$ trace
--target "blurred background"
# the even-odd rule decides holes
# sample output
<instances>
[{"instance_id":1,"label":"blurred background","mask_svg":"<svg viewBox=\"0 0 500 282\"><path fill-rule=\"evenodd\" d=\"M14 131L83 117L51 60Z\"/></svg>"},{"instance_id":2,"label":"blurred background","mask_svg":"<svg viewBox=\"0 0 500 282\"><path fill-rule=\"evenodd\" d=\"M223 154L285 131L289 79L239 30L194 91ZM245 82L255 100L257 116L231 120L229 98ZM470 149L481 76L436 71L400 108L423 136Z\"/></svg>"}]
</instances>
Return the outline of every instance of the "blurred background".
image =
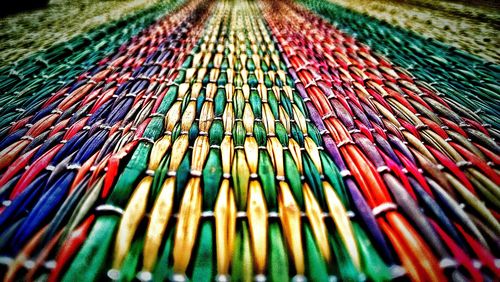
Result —
<instances>
[{"instance_id":1,"label":"blurred background","mask_svg":"<svg viewBox=\"0 0 500 282\"><path fill-rule=\"evenodd\" d=\"M139 10L144 9L159 1L146 0L24 0L19 1L9 1L11 6L15 3L15 7L9 7L3 13L0 18L0 67L29 56L38 51L43 50L55 44L66 41L78 35L89 31L94 28Z\"/></svg>"},{"instance_id":2,"label":"blurred background","mask_svg":"<svg viewBox=\"0 0 500 282\"><path fill-rule=\"evenodd\" d=\"M328 0L335 3L394 25L443 42L483 58L490 62L500 63L500 57L498 52L500 23L500 1L477 0L471 1L398 0ZM75 36L88 31L100 25L120 18L135 11L143 9L159 1L147 0L83 0L79 1L67 0L22 0L9 2L7 9L2 9L3 13L0 17L0 67L27 57L37 51L43 50L54 44L66 41Z\"/></svg>"},{"instance_id":3,"label":"blurred background","mask_svg":"<svg viewBox=\"0 0 500 282\"><path fill-rule=\"evenodd\" d=\"M351 9L387 22L392 25L408 29L425 36L433 38L482 57L487 60L499 63L500 59L498 52L500 23L500 1L477 0L465 1L407 0L330 0L330 1Z\"/></svg>"}]
</instances>

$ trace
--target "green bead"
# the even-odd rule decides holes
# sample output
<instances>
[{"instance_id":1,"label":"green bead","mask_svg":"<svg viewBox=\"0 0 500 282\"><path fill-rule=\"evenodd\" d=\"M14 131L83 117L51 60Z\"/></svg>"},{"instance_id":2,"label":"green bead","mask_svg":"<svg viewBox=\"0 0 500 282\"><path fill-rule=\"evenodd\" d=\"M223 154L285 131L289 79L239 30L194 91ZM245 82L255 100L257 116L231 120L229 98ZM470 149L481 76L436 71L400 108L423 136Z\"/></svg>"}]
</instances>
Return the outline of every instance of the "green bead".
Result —
<instances>
[{"instance_id":1,"label":"green bead","mask_svg":"<svg viewBox=\"0 0 500 282\"><path fill-rule=\"evenodd\" d=\"M285 177L290 186L291 190L298 205L303 209L304 205L301 176L290 152L286 151L284 154Z\"/></svg>"},{"instance_id":2,"label":"green bead","mask_svg":"<svg viewBox=\"0 0 500 282\"><path fill-rule=\"evenodd\" d=\"M246 67L248 71L252 72L255 71L256 67L255 68L255 64L252 58L250 57L247 61Z\"/></svg>"},{"instance_id":3,"label":"green bead","mask_svg":"<svg viewBox=\"0 0 500 282\"><path fill-rule=\"evenodd\" d=\"M229 67L229 62L227 58L224 58L221 64L221 69L223 70L227 70Z\"/></svg>"},{"instance_id":4,"label":"green bead","mask_svg":"<svg viewBox=\"0 0 500 282\"><path fill-rule=\"evenodd\" d=\"M274 171L271 160L267 151L263 150L259 150L258 174L262 183L262 188L266 199L267 207L268 211L277 211L277 197L276 193L277 189L275 181L275 176Z\"/></svg>"},{"instance_id":5,"label":"green bead","mask_svg":"<svg viewBox=\"0 0 500 282\"><path fill-rule=\"evenodd\" d=\"M222 165L220 153L220 149L211 149L208 156L205 166L203 170L203 210L213 210L218 193L222 178Z\"/></svg>"},{"instance_id":6,"label":"green bead","mask_svg":"<svg viewBox=\"0 0 500 282\"><path fill-rule=\"evenodd\" d=\"M314 164L311 158L306 154L302 154L303 167L304 171L304 175L307 182L310 185L311 189L319 203L322 208L325 209L325 202L322 183L321 181L321 177L318 170Z\"/></svg>"},{"instance_id":7,"label":"green bead","mask_svg":"<svg viewBox=\"0 0 500 282\"><path fill-rule=\"evenodd\" d=\"M206 92L205 89L202 89L197 99L196 100L196 110L198 115L200 111L201 111L202 107L205 102L205 96Z\"/></svg>"},{"instance_id":8,"label":"green bead","mask_svg":"<svg viewBox=\"0 0 500 282\"><path fill-rule=\"evenodd\" d=\"M232 273L231 278L233 281L252 282L253 280L253 268L251 250L247 224L244 220L243 222L237 224L237 230L235 238L233 255L232 262Z\"/></svg>"},{"instance_id":9,"label":"green bead","mask_svg":"<svg viewBox=\"0 0 500 282\"><path fill-rule=\"evenodd\" d=\"M172 131L172 140L175 140L180 136L181 132L181 126L178 122L174 127Z\"/></svg>"},{"instance_id":10,"label":"green bead","mask_svg":"<svg viewBox=\"0 0 500 282\"><path fill-rule=\"evenodd\" d=\"M224 135L224 126L222 121L220 120L214 120L210 128L209 133L209 139L210 145L220 145L223 139Z\"/></svg>"},{"instance_id":11,"label":"green bead","mask_svg":"<svg viewBox=\"0 0 500 282\"><path fill-rule=\"evenodd\" d=\"M253 112L255 118L262 119L262 103L259 95L257 90L251 90L249 97L249 102Z\"/></svg>"},{"instance_id":12,"label":"green bead","mask_svg":"<svg viewBox=\"0 0 500 282\"><path fill-rule=\"evenodd\" d=\"M253 130L254 136L259 147L260 146L265 147L267 143L267 136L265 127L262 121L257 121L254 123L254 127Z\"/></svg>"},{"instance_id":13,"label":"green bead","mask_svg":"<svg viewBox=\"0 0 500 282\"><path fill-rule=\"evenodd\" d=\"M320 133L316 126L310 123L308 123L307 126L308 136L312 139L317 146L321 146L323 145L323 141Z\"/></svg>"},{"instance_id":14,"label":"green bead","mask_svg":"<svg viewBox=\"0 0 500 282\"><path fill-rule=\"evenodd\" d=\"M166 281L173 275L173 271L172 267L173 263L173 259L172 255L174 240L175 227L173 225L171 228L167 228L166 232L164 248L153 272L153 281L158 282L162 281Z\"/></svg>"},{"instance_id":15,"label":"green bead","mask_svg":"<svg viewBox=\"0 0 500 282\"><path fill-rule=\"evenodd\" d=\"M293 117L293 110L292 105L290 100L283 90L280 90L280 97L281 101L280 105L284 108L285 112L287 113L289 117Z\"/></svg>"},{"instance_id":16,"label":"green bead","mask_svg":"<svg viewBox=\"0 0 500 282\"><path fill-rule=\"evenodd\" d=\"M345 207L349 207L350 205L348 194L346 190L342 176L338 168L325 152L321 151L320 154L321 161L323 168L324 174L329 182L335 190L336 193L339 197L342 203Z\"/></svg>"},{"instance_id":17,"label":"green bead","mask_svg":"<svg viewBox=\"0 0 500 282\"><path fill-rule=\"evenodd\" d=\"M256 88L258 85L258 80L254 73L250 73L248 77L248 85L252 88Z\"/></svg>"},{"instance_id":18,"label":"green bead","mask_svg":"<svg viewBox=\"0 0 500 282\"><path fill-rule=\"evenodd\" d=\"M166 180L167 178L168 166L170 162L170 154L166 154L166 156L164 156L155 172L153 179L151 192L148 201L148 206L151 206L154 202L157 196L160 191L163 184Z\"/></svg>"},{"instance_id":19,"label":"green bead","mask_svg":"<svg viewBox=\"0 0 500 282\"><path fill-rule=\"evenodd\" d=\"M244 146L245 141L246 137L246 131L242 121L237 121L233 129L233 140L234 146L240 146L240 147Z\"/></svg>"},{"instance_id":20,"label":"green bead","mask_svg":"<svg viewBox=\"0 0 500 282\"><path fill-rule=\"evenodd\" d=\"M284 242L281 232L279 224L275 222L270 222L269 227L269 255L268 264L269 268L268 273L270 282L286 282L290 280L289 269L289 264L288 260L287 253Z\"/></svg>"},{"instance_id":21,"label":"green bead","mask_svg":"<svg viewBox=\"0 0 500 282\"><path fill-rule=\"evenodd\" d=\"M245 105L245 98L242 90L236 90L235 93L233 100L234 113L236 118L242 119Z\"/></svg>"},{"instance_id":22,"label":"green bead","mask_svg":"<svg viewBox=\"0 0 500 282\"><path fill-rule=\"evenodd\" d=\"M199 124L197 123L193 123L190 128L189 133L189 142L190 144L194 144L195 140L198 138L199 134Z\"/></svg>"},{"instance_id":23,"label":"green bead","mask_svg":"<svg viewBox=\"0 0 500 282\"><path fill-rule=\"evenodd\" d=\"M153 141L158 139L163 131L163 129L164 121L162 117L153 117L147 126L142 136L143 138L147 138L153 140Z\"/></svg>"},{"instance_id":24,"label":"green bead","mask_svg":"<svg viewBox=\"0 0 500 282\"><path fill-rule=\"evenodd\" d=\"M210 82L210 75L208 71L202 80L202 85L205 86Z\"/></svg>"},{"instance_id":25,"label":"green bead","mask_svg":"<svg viewBox=\"0 0 500 282\"><path fill-rule=\"evenodd\" d=\"M306 107L303 100L300 96L296 91L293 91L293 97L295 105L299 108L300 112L304 114L305 116L309 116L308 112L306 109Z\"/></svg>"},{"instance_id":26,"label":"green bead","mask_svg":"<svg viewBox=\"0 0 500 282\"><path fill-rule=\"evenodd\" d=\"M278 121L276 121L275 126L276 137L277 137L283 147L288 147L289 141L288 135L286 129L282 123Z\"/></svg>"},{"instance_id":27,"label":"green bead","mask_svg":"<svg viewBox=\"0 0 500 282\"><path fill-rule=\"evenodd\" d=\"M215 270L215 256L213 232L213 223L210 221L204 221L201 223L201 230L199 236L199 243L197 251L194 257L194 263L193 268L192 281L207 281L205 282L213 281Z\"/></svg>"},{"instance_id":28,"label":"green bead","mask_svg":"<svg viewBox=\"0 0 500 282\"><path fill-rule=\"evenodd\" d=\"M390 270L378 254L367 235L359 225L355 222L352 224L357 242L358 244L362 262L362 268L364 273L370 280L375 282L390 281L392 277Z\"/></svg>"},{"instance_id":29,"label":"green bead","mask_svg":"<svg viewBox=\"0 0 500 282\"><path fill-rule=\"evenodd\" d=\"M220 86L224 86L228 83L227 78L228 80L226 72L221 72L217 81L217 85Z\"/></svg>"},{"instance_id":30,"label":"green bead","mask_svg":"<svg viewBox=\"0 0 500 282\"><path fill-rule=\"evenodd\" d=\"M187 68L191 67L193 60L193 55L189 54L186 58L182 65L182 68L188 69Z\"/></svg>"},{"instance_id":31,"label":"green bead","mask_svg":"<svg viewBox=\"0 0 500 282\"><path fill-rule=\"evenodd\" d=\"M327 270L326 263L321 255L317 246L311 230L308 223L304 225L306 260L307 277L312 281L319 282L324 281L328 281L328 274Z\"/></svg>"},{"instance_id":32,"label":"green bead","mask_svg":"<svg viewBox=\"0 0 500 282\"><path fill-rule=\"evenodd\" d=\"M282 87L284 86L284 83L279 76L276 76L275 79L275 85L281 88Z\"/></svg>"},{"instance_id":33,"label":"green bead","mask_svg":"<svg viewBox=\"0 0 500 282\"><path fill-rule=\"evenodd\" d=\"M268 66L264 60L261 60L261 68L263 72L267 72L269 71L269 67ZM269 78L266 74L267 79L269 79ZM267 87L267 82L266 85Z\"/></svg>"},{"instance_id":34,"label":"green bead","mask_svg":"<svg viewBox=\"0 0 500 282\"><path fill-rule=\"evenodd\" d=\"M304 147L304 135L302 131L296 123L291 123L290 129L291 133L291 137L297 142L300 147Z\"/></svg>"},{"instance_id":35,"label":"green bead","mask_svg":"<svg viewBox=\"0 0 500 282\"><path fill-rule=\"evenodd\" d=\"M214 113L215 117L222 117L226 106L226 96L225 89L223 88L218 88L214 98Z\"/></svg>"},{"instance_id":36,"label":"green bead","mask_svg":"<svg viewBox=\"0 0 500 282\"><path fill-rule=\"evenodd\" d=\"M139 238L135 239L131 246L129 251L123 262L122 266L120 270L120 279L118 280L125 282L133 280L137 272L138 272L139 262L142 255L142 250L144 242L144 236L140 236Z\"/></svg>"},{"instance_id":37,"label":"green bead","mask_svg":"<svg viewBox=\"0 0 500 282\"><path fill-rule=\"evenodd\" d=\"M185 80L186 75L186 71L181 69L181 70L178 71L178 74L174 80L174 81L176 84L180 84L184 82L186 79Z\"/></svg>"},{"instance_id":38,"label":"green bead","mask_svg":"<svg viewBox=\"0 0 500 282\"><path fill-rule=\"evenodd\" d=\"M109 261L108 257L110 253L108 250L113 242L115 235L115 230L118 226L119 218L113 215L109 215L100 217L97 219L81 249L76 256L63 277L62 281L69 282L76 281L82 279L86 281L95 281L99 280L108 266Z\"/></svg>"},{"instance_id":39,"label":"green bead","mask_svg":"<svg viewBox=\"0 0 500 282\"><path fill-rule=\"evenodd\" d=\"M241 88L243 85L243 79L240 73L239 73L234 77L234 81L233 83L236 88Z\"/></svg>"},{"instance_id":40,"label":"green bead","mask_svg":"<svg viewBox=\"0 0 500 282\"><path fill-rule=\"evenodd\" d=\"M184 156L184 157L180 164L176 174L176 191L175 195L176 203L180 204L182 198L184 193L184 190L186 186L189 179L190 172L191 166L190 167L191 154L192 156L191 150L188 150Z\"/></svg>"},{"instance_id":41,"label":"green bead","mask_svg":"<svg viewBox=\"0 0 500 282\"><path fill-rule=\"evenodd\" d=\"M268 103L270 107L272 112L275 119L279 119L279 107L277 99L273 91L269 89L268 90Z\"/></svg>"},{"instance_id":42,"label":"green bead","mask_svg":"<svg viewBox=\"0 0 500 282\"><path fill-rule=\"evenodd\" d=\"M345 281L363 281L362 277L365 275L359 273L351 259L337 232L332 233L331 233L329 237L330 244L332 247L336 260L337 270L340 277L340 280Z\"/></svg>"}]
</instances>

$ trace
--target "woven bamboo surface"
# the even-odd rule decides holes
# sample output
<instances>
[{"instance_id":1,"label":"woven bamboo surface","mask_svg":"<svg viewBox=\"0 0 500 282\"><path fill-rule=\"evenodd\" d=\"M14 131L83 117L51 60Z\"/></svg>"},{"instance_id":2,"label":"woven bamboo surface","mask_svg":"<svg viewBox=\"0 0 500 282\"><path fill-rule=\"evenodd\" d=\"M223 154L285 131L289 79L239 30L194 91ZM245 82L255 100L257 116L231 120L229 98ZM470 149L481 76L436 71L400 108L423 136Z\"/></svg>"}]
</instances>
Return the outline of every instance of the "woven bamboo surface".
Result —
<instances>
[{"instance_id":1,"label":"woven bamboo surface","mask_svg":"<svg viewBox=\"0 0 500 282\"><path fill-rule=\"evenodd\" d=\"M390 0L332 0L330 1L356 11L418 33L424 36L436 39L479 56L485 59L496 63L500 63L500 37L497 33L500 29L500 6L493 1L486 1L487 4L470 1L447 1L411 0L402 1Z\"/></svg>"},{"instance_id":2,"label":"woven bamboo surface","mask_svg":"<svg viewBox=\"0 0 500 282\"><path fill-rule=\"evenodd\" d=\"M45 49L55 44L64 42L78 35L107 22L118 19L130 13L150 6L154 4L155 0L129 0L125 1L117 0L99 1L101 0L84 0L80 1L66 0L52 0L46 8L31 10L15 14L0 18L0 67L4 66L19 59L25 58L31 55L35 52Z\"/></svg>"},{"instance_id":3,"label":"woven bamboo surface","mask_svg":"<svg viewBox=\"0 0 500 282\"><path fill-rule=\"evenodd\" d=\"M282 1L191 0L162 2L107 23L0 69L0 220L0 278L6 281L449 281L496 281L500 276L498 267L500 190L498 130L499 66L464 51L322 0Z\"/></svg>"}]
</instances>

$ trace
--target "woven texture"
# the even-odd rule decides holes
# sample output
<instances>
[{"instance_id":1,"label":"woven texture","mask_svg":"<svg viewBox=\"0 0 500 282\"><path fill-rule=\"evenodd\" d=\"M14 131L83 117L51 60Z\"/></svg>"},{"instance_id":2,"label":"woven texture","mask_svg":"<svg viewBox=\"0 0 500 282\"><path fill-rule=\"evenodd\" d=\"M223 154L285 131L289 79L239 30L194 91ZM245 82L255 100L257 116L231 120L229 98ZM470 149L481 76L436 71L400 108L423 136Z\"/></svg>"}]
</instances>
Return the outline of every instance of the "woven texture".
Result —
<instances>
[{"instance_id":1,"label":"woven texture","mask_svg":"<svg viewBox=\"0 0 500 282\"><path fill-rule=\"evenodd\" d=\"M178 1L173 1L168 4L156 5L151 8L128 16L100 27L90 32L77 36L66 42L54 45L44 51L5 67L0 70L0 87L2 94L0 110L3 118L0 122L0 126L5 130L0 130L0 135L5 136L7 126L11 122L25 118L37 112L47 97L68 86L73 80L98 62L104 63L112 53L136 34L156 20L160 15L178 5ZM85 76L79 78L85 79Z\"/></svg>"},{"instance_id":2,"label":"woven texture","mask_svg":"<svg viewBox=\"0 0 500 282\"><path fill-rule=\"evenodd\" d=\"M481 57L487 60L498 64L500 60L500 55L498 48L500 41L497 34L500 23L499 6L492 1L485 1L488 5L467 5L467 2L451 1L407 0L403 1L383 0L372 1L368 0L332 0L331 2L353 10L387 22L394 25L410 30L427 37L433 38Z\"/></svg>"},{"instance_id":3,"label":"woven texture","mask_svg":"<svg viewBox=\"0 0 500 282\"><path fill-rule=\"evenodd\" d=\"M436 41L427 41L419 36L325 1L193 1L160 3L67 42L76 46L69 51L59 45L5 68L0 79L5 119L0 121L0 273L5 281L165 281L493 281L498 279L500 185L497 110L498 66ZM466 88L466 93L450 87Z\"/></svg>"},{"instance_id":4,"label":"woven texture","mask_svg":"<svg viewBox=\"0 0 500 282\"><path fill-rule=\"evenodd\" d=\"M0 45L0 67L12 62L31 56L35 52L45 49L55 44L64 42L81 33L87 32L96 27L112 20L116 20L130 13L147 7L152 5L155 1L147 0L117 1L107 1L85 0L81 1L59 0L51 0L48 8L24 12L4 17L0 19L0 38L2 38Z\"/></svg>"},{"instance_id":5,"label":"woven texture","mask_svg":"<svg viewBox=\"0 0 500 282\"><path fill-rule=\"evenodd\" d=\"M499 114L497 105L498 97L498 79L500 72L498 65L487 62L462 50L454 48L435 40L424 38L410 31L389 25L374 18L363 17L360 14L326 1L304 0L303 3L329 20L338 28L350 34L355 35L358 40L370 46L380 53L385 55L394 63L410 71L419 79L432 85L440 95L444 94L446 100L454 110L466 116L471 117L462 110L462 105L474 112L476 121L480 117L485 123L495 127L496 131L499 127Z\"/></svg>"}]
</instances>

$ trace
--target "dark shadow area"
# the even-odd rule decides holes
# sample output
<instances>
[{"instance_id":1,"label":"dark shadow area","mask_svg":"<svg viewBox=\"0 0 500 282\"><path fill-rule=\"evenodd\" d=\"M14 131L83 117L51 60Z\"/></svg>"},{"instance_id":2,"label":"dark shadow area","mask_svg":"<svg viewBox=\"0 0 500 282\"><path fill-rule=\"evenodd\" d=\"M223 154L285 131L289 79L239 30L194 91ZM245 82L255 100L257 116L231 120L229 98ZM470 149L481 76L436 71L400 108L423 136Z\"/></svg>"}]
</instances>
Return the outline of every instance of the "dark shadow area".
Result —
<instances>
[{"instance_id":1,"label":"dark shadow area","mask_svg":"<svg viewBox=\"0 0 500 282\"><path fill-rule=\"evenodd\" d=\"M2 17L13 14L26 11L43 8L47 6L50 1L51 0L19 0L15 1L6 1L0 4L4 7L0 7L0 17Z\"/></svg>"}]
</instances>

